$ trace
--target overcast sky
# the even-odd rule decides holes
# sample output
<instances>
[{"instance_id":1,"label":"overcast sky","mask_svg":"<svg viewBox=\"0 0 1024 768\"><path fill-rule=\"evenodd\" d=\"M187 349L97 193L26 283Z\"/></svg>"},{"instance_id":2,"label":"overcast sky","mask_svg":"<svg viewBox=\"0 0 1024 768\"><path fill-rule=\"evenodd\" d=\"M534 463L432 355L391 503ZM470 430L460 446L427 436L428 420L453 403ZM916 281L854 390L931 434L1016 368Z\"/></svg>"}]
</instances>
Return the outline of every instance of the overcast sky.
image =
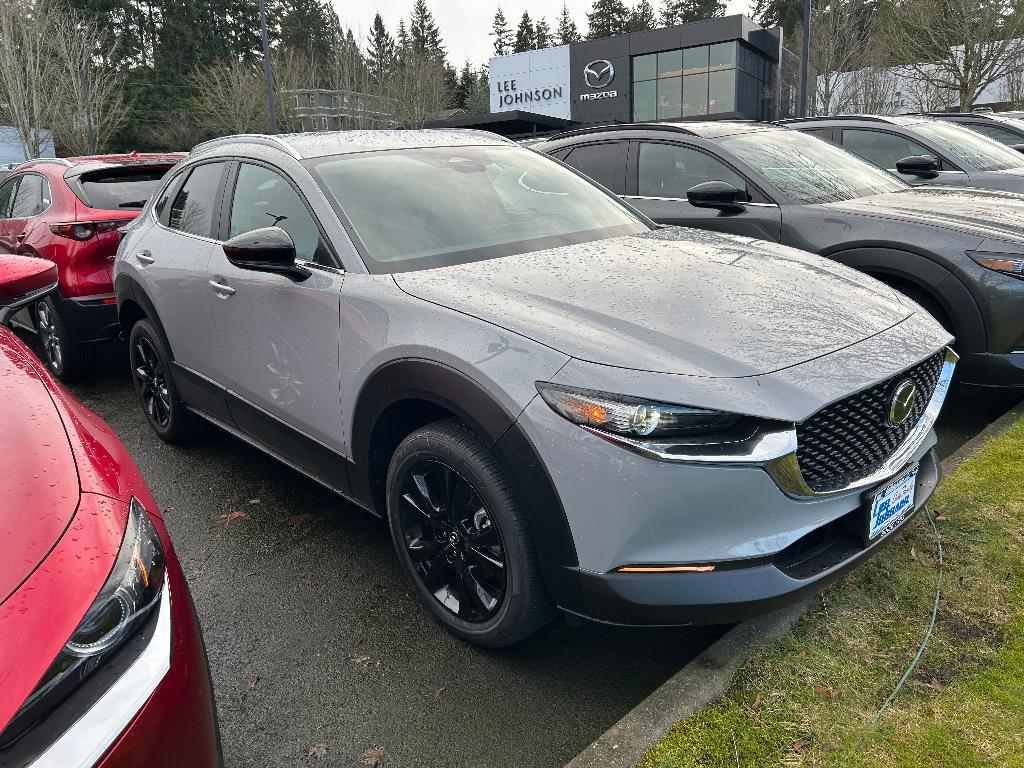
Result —
<instances>
[{"instance_id":1,"label":"overcast sky","mask_svg":"<svg viewBox=\"0 0 1024 768\"><path fill-rule=\"evenodd\" d=\"M554 29L562 0L504 0L497 2L490 0L428 0L428 5L437 21L452 63L458 67L468 58L475 66L486 62L492 54L492 41L489 34L495 10L500 5L513 30L525 9L534 20L543 15ZM400 18L408 19L414 0L333 0L343 25L351 28L364 46L375 13L380 13L393 36ZM585 32L587 11L592 5L591 0L567 0L567 4L578 26ZM727 14L749 13L750 0L727 0ZM659 0L651 3L660 9L661 4ZM637 0L627 0L627 5L632 6Z\"/></svg>"}]
</instances>

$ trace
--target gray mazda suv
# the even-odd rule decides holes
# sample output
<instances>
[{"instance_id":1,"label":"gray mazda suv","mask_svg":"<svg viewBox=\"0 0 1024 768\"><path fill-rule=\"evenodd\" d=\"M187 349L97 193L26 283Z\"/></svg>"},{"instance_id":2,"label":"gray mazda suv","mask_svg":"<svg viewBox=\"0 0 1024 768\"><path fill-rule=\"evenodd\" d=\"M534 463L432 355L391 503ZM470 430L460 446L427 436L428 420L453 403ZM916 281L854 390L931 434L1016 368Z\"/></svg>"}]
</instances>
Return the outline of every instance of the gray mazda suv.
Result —
<instances>
[{"instance_id":1,"label":"gray mazda suv","mask_svg":"<svg viewBox=\"0 0 1024 768\"><path fill-rule=\"evenodd\" d=\"M776 607L826 583L876 551L923 506L939 481L933 427L956 363L948 333L910 301L870 277L792 248L735 236L680 228L662 229L568 167L492 135L457 131L357 132L229 137L200 145L167 177L140 217L125 231L115 268L117 301L140 402L154 431L169 442L188 440L199 417L256 446L388 522L401 565L427 608L455 635L485 646L510 645L534 632L560 610L603 622L644 626L726 622Z\"/></svg>"}]
</instances>

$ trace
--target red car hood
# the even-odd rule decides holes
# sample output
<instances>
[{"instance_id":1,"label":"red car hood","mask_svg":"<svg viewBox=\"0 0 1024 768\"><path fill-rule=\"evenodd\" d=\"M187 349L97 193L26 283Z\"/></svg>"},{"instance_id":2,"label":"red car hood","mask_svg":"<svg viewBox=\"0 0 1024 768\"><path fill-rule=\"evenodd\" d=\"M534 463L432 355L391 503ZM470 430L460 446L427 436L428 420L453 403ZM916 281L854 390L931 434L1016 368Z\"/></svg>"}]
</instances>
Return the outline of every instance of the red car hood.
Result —
<instances>
[{"instance_id":1,"label":"red car hood","mask_svg":"<svg viewBox=\"0 0 1024 768\"><path fill-rule=\"evenodd\" d=\"M45 384L19 342L8 332L0 330L0 432L3 436L3 447L0 453L0 536L5 554L0 560L0 603L4 602L44 559L69 524L79 503L80 489L75 458L62 420Z\"/></svg>"}]
</instances>

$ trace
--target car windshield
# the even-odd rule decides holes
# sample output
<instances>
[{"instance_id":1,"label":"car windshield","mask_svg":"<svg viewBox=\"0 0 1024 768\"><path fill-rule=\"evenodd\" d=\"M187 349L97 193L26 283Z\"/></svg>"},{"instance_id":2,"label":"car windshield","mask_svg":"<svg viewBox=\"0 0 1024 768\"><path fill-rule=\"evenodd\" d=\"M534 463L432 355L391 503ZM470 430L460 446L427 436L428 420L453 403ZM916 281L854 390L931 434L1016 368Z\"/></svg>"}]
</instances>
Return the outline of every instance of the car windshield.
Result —
<instances>
[{"instance_id":1,"label":"car windshield","mask_svg":"<svg viewBox=\"0 0 1024 768\"><path fill-rule=\"evenodd\" d=\"M758 171L774 184L793 202L799 204L816 204L843 201L906 189L907 185L887 172L880 170L850 153L824 140L792 130L781 129L774 131L760 131L730 136L718 140L721 145Z\"/></svg>"},{"instance_id":2,"label":"car windshield","mask_svg":"<svg viewBox=\"0 0 1024 768\"><path fill-rule=\"evenodd\" d=\"M960 160L980 171L993 171L1010 169L1024 166L1024 158L1015 150L1009 148L995 140L958 125L946 122L933 121L914 124L912 130L923 138L928 139L951 155L954 160Z\"/></svg>"},{"instance_id":3,"label":"car windshield","mask_svg":"<svg viewBox=\"0 0 1024 768\"><path fill-rule=\"evenodd\" d=\"M529 252L649 230L649 226L616 199L553 160L527 149L513 146L466 146L378 151L311 160L308 166L322 188L333 197L360 242L362 255L370 271L388 273L451 265Z\"/></svg>"}]
</instances>

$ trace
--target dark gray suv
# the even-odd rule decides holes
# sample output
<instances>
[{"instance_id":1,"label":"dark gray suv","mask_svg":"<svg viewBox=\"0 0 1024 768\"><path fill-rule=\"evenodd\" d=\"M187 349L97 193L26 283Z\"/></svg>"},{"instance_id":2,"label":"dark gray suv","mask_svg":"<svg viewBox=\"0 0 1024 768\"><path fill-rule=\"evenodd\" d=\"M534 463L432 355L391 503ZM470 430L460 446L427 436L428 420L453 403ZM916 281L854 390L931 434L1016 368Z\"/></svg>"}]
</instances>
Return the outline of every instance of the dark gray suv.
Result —
<instances>
[{"instance_id":1,"label":"dark gray suv","mask_svg":"<svg viewBox=\"0 0 1024 768\"><path fill-rule=\"evenodd\" d=\"M711 121L606 127L573 131L533 147L560 159L619 194L648 217L662 224L691 226L778 242L828 257L880 279L922 305L957 337L962 382L1024 388L1024 196L1004 192L910 186L830 143L787 128L758 123Z\"/></svg>"},{"instance_id":2,"label":"dark gray suv","mask_svg":"<svg viewBox=\"0 0 1024 768\"><path fill-rule=\"evenodd\" d=\"M400 563L425 606L451 631L479 645L504 645L526 637L561 609L605 622L660 625L726 621L774 607L821 586L871 555L923 506L939 480L933 428L954 368L949 335L916 305L865 274L785 246L684 228L662 229L560 163L489 134L447 131L352 132L274 137L231 137L198 146L171 174L123 238L115 268L117 300L139 398L152 429L166 441L184 441L198 417L220 426L388 521Z\"/></svg>"}]
</instances>

